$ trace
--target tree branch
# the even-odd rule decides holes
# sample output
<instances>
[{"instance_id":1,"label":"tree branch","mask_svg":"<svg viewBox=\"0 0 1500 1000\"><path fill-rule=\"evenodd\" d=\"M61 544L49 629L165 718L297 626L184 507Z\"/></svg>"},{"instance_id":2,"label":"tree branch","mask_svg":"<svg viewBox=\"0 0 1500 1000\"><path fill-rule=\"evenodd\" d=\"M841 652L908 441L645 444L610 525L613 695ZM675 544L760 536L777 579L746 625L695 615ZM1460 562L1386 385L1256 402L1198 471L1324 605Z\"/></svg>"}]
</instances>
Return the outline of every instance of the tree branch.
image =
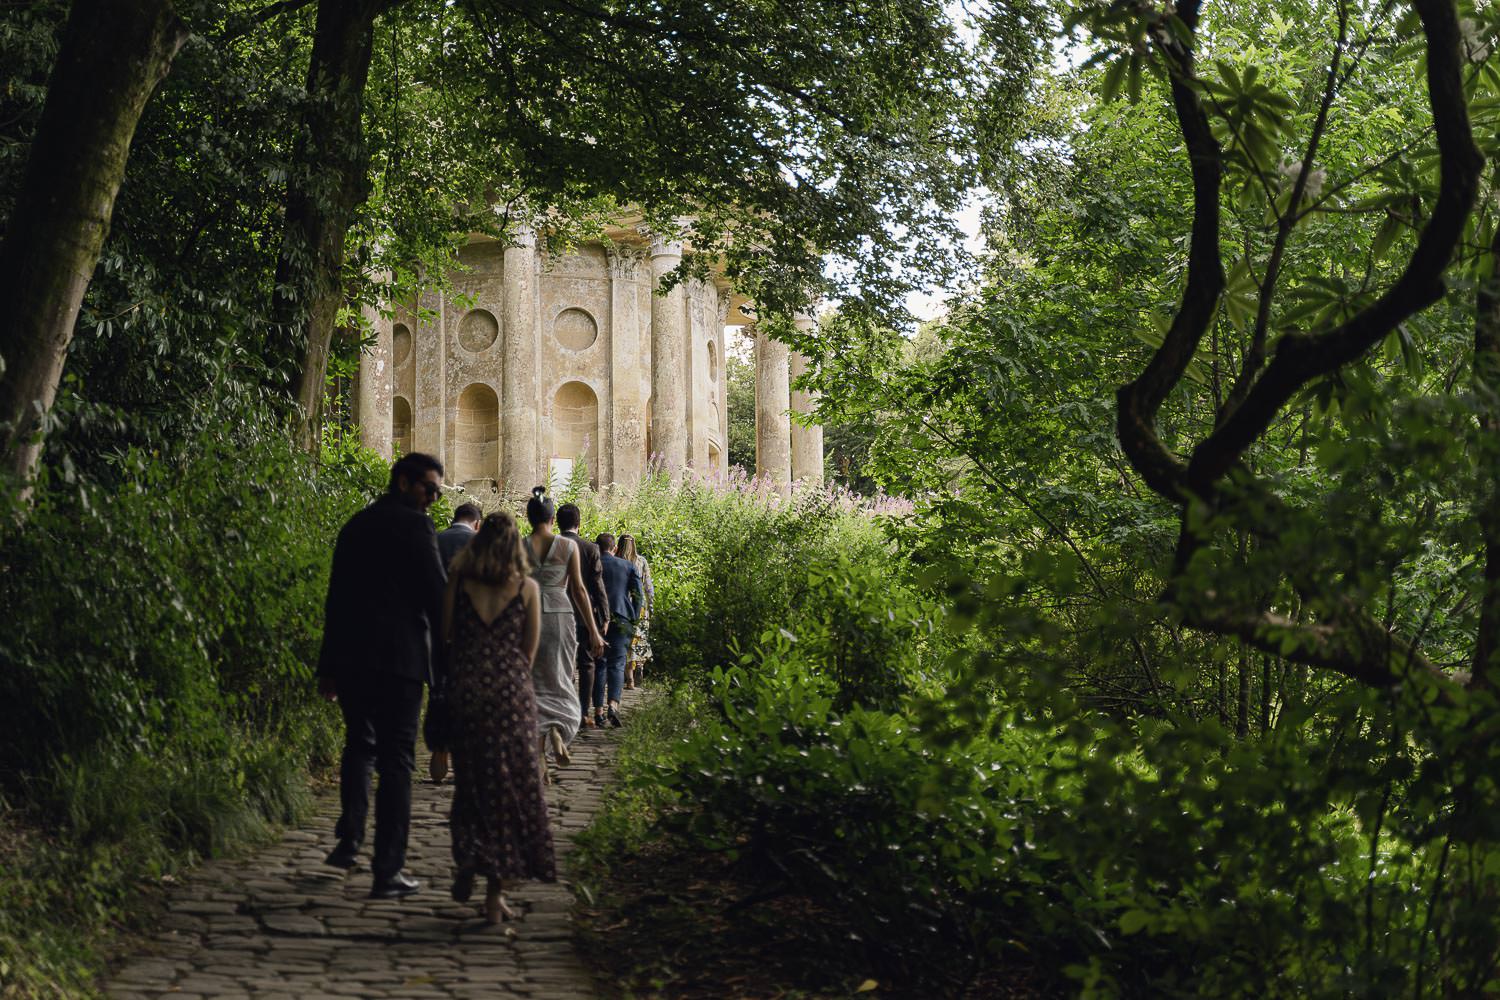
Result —
<instances>
[{"instance_id":1,"label":"tree branch","mask_svg":"<svg viewBox=\"0 0 1500 1000\"><path fill-rule=\"evenodd\" d=\"M1171 69L1171 97L1190 160L1194 208L1190 239L1187 279L1180 307L1164 339L1140 376L1117 391L1117 435L1131 464L1154 491L1170 499L1186 503L1185 468L1180 459L1167 450L1156 433L1155 418L1169 391L1179 383L1215 313L1225 283L1220 244L1220 190L1222 182L1221 150L1195 89L1190 84L1194 56L1190 46L1158 35L1157 44L1165 50ZM1179 9L1182 22L1195 32L1200 8L1199 0L1190 0Z\"/></svg>"},{"instance_id":2,"label":"tree branch","mask_svg":"<svg viewBox=\"0 0 1500 1000\"><path fill-rule=\"evenodd\" d=\"M1274 420L1283 405L1305 385L1358 358L1412 315L1437 301L1445 291L1443 276L1475 199L1483 159L1474 143L1463 89L1459 26L1454 5L1446 0L1414 0L1427 40L1427 83L1440 157L1440 187L1438 199L1403 273L1377 301L1331 331L1322 334L1286 333L1279 342L1271 361L1240 404L1213 433L1195 448L1186 479L1191 492L1206 494Z\"/></svg>"},{"instance_id":3,"label":"tree branch","mask_svg":"<svg viewBox=\"0 0 1500 1000\"><path fill-rule=\"evenodd\" d=\"M1329 63L1324 89L1309 140L1297 175L1295 179L1286 211L1278 215L1276 236L1261 286L1251 344L1242 361L1241 369L1224 403L1219 409L1216 422L1221 422L1242 403L1264 363L1271 309L1286 247L1298 217L1297 212L1325 129L1330 108L1338 89L1340 65L1348 35L1348 8L1341 2L1338 16L1339 26L1332 57Z\"/></svg>"}]
</instances>

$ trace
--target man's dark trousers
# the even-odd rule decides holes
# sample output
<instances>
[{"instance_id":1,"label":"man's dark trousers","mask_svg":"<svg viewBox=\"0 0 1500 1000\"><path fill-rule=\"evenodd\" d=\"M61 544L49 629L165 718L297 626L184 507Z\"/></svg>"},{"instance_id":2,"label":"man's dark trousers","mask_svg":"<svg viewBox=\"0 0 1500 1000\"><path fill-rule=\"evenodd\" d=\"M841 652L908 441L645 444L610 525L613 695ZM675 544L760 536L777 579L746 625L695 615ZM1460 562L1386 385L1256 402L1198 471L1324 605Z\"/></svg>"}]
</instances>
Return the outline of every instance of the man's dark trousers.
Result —
<instances>
[{"instance_id":1,"label":"man's dark trousers","mask_svg":"<svg viewBox=\"0 0 1500 1000\"><path fill-rule=\"evenodd\" d=\"M624 671L633 634L631 624L618 619L610 623L606 637L606 652L596 666L593 691L595 705L605 705L609 702L619 702L622 696Z\"/></svg>"},{"instance_id":2,"label":"man's dark trousers","mask_svg":"<svg viewBox=\"0 0 1500 1000\"><path fill-rule=\"evenodd\" d=\"M560 534L576 543L579 551L580 573L591 603L596 624L602 634L608 622L609 600L604 583L600 549L595 543L581 537L575 529ZM602 658L597 660L592 656L586 624L579 620L576 624L578 685L581 717L587 719L590 709L589 701L594 688L594 674L602 665ZM596 702L592 708L599 711L605 707Z\"/></svg>"},{"instance_id":3,"label":"man's dark trousers","mask_svg":"<svg viewBox=\"0 0 1500 1000\"><path fill-rule=\"evenodd\" d=\"M371 769L377 772L375 840L371 868L377 881L395 876L404 867L411 812L411 781L422 698L422 682L391 676L354 683L339 683L338 699L346 725L346 740L341 763L341 814L335 835L359 845L363 842L369 801Z\"/></svg>"}]
</instances>

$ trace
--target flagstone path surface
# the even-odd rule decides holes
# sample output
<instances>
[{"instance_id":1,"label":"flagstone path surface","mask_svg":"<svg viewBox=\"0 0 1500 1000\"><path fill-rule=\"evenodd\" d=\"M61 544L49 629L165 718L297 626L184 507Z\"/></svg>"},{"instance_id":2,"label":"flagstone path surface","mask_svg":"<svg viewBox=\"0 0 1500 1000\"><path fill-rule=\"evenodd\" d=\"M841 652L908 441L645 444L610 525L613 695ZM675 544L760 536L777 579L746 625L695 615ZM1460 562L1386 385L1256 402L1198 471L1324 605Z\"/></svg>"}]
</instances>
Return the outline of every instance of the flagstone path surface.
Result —
<instances>
[{"instance_id":1,"label":"flagstone path surface","mask_svg":"<svg viewBox=\"0 0 1500 1000\"><path fill-rule=\"evenodd\" d=\"M272 846L246 858L205 863L170 892L160 934L105 985L106 995L117 1000L253 997L259 1000L310 1000L314 998L528 998L534 1000L592 997L594 985L574 954L568 858L574 834L587 825L598 808L609 777L617 730L584 730L572 749L572 765L555 772L548 796L561 877L555 884L529 883L506 895L520 919L490 927L474 904L456 905L448 896L452 875L447 818L453 787L451 779L438 787L425 780L426 757L419 752L419 774L414 777L412 826L406 871L423 882L420 892L398 901L369 900L368 833L361 864L349 874L322 864L334 841L337 797L322 800L316 816ZM639 692L626 692L625 721ZM482 879L473 900L483 906Z\"/></svg>"}]
</instances>

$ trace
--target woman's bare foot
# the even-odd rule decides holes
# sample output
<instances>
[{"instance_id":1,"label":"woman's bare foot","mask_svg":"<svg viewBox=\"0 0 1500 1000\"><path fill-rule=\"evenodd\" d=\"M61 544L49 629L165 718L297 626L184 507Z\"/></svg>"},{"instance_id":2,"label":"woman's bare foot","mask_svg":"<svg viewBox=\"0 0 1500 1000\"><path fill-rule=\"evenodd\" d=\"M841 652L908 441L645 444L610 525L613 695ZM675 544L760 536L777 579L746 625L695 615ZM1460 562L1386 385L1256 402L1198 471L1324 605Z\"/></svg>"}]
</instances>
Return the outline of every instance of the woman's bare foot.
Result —
<instances>
[{"instance_id":1,"label":"woman's bare foot","mask_svg":"<svg viewBox=\"0 0 1500 1000\"><path fill-rule=\"evenodd\" d=\"M485 906L485 919L491 926L506 920L516 920L516 912L506 903L499 886L492 882L487 892Z\"/></svg>"},{"instance_id":2,"label":"woman's bare foot","mask_svg":"<svg viewBox=\"0 0 1500 1000\"><path fill-rule=\"evenodd\" d=\"M572 762L566 746L561 736L561 731L556 728L549 730L550 739L555 756L560 766L567 766Z\"/></svg>"}]
</instances>

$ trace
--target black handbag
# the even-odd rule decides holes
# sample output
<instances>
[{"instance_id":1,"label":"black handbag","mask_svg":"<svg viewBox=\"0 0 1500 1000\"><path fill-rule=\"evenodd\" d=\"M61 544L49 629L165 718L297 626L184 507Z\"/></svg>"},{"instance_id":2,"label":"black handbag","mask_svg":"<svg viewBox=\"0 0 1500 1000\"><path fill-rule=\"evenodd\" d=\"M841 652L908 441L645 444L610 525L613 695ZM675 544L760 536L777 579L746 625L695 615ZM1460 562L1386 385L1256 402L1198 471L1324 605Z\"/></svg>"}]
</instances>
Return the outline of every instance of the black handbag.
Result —
<instances>
[{"instance_id":1,"label":"black handbag","mask_svg":"<svg viewBox=\"0 0 1500 1000\"><path fill-rule=\"evenodd\" d=\"M422 730L424 741L430 751L446 752L450 750L449 743L451 736L451 717L447 690L445 685L430 689L427 710Z\"/></svg>"}]
</instances>

